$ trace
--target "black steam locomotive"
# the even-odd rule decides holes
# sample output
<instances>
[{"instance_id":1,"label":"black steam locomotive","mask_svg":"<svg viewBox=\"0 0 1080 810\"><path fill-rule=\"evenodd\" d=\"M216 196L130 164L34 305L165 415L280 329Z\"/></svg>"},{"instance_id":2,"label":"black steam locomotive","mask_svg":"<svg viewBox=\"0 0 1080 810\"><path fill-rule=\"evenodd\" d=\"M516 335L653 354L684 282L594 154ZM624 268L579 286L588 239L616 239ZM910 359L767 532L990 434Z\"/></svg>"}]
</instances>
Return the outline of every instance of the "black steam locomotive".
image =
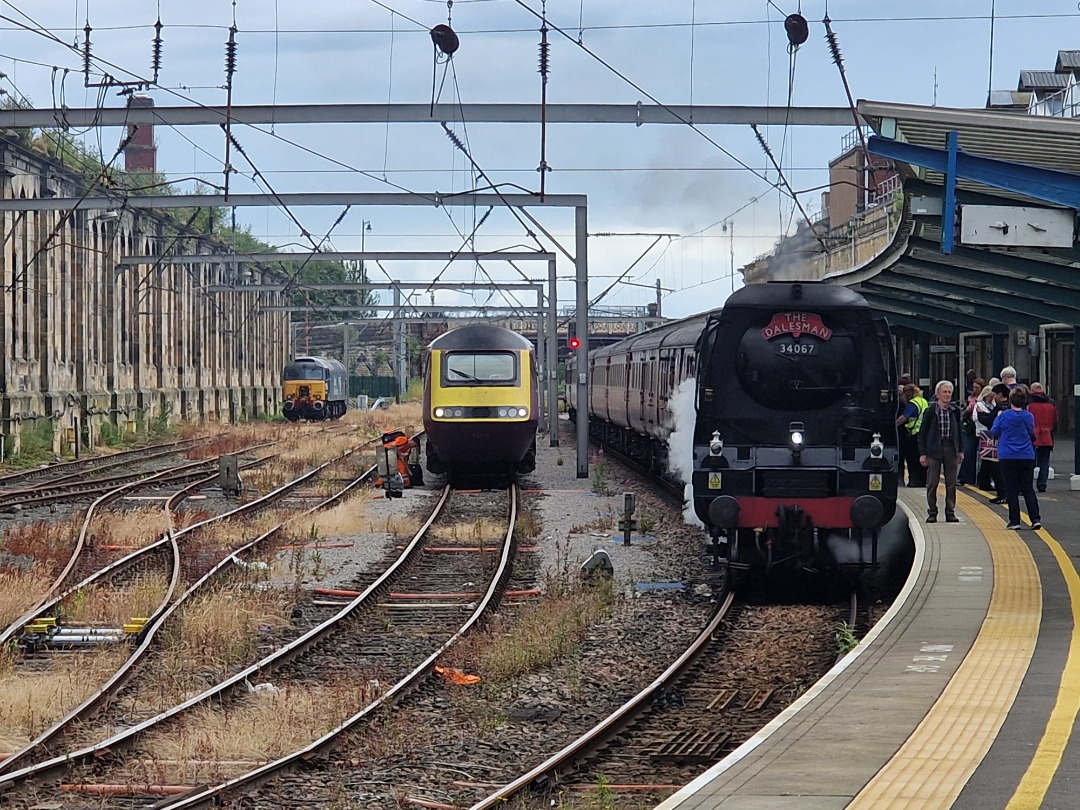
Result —
<instances>
[{"instance_id":1,"label":"black steam locomotive","mask_svg":"<svg viewBox=\"0 0 1080 810\"><path fill-rule=\"evenodd\" d=\"M864 567L877 564L878 531L895 516L897 491L897 398L891 338L884 322L875 320L865 299L847 288L817 283L773 283L743 287L730 296L723 309L659 327L591 354L590 429L594 439L610 443L654 470L689 470L693 510L713 536L717 558L734 568L818 569L844 563ZM686 431L686 423L676 425L669 405L682 381L696 377L692 449L682 446L692 459L671 456L681 451L670 440L673 431Z\"/></svg>"}]
</instances>

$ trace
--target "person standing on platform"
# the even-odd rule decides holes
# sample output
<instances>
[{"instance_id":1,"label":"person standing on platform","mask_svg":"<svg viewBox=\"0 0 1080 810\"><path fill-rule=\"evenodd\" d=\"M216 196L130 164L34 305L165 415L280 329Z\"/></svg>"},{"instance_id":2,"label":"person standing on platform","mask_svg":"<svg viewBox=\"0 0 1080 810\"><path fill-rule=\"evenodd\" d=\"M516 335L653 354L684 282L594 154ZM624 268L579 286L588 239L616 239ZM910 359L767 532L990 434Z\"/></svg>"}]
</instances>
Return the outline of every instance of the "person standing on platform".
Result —
<instances>
[{"instance_id":1,"label":"person standing on platform","mask_svg":"<svg viewBox=\"0 0 1080 810\"><path fill-rule=\"evenodd\" d=\"M1029 518L1034 529L1042 529L1039 504L1033 484L1035 460L1035 424L1033 415L1027 410L1028 396L1023 386L1010 391L1009 400L1010 407L998 414L989 432L998 440L998 455L1004 479L1009 513L1007 529L1021 530L1019 498L1023 494Z\"/></svg>"},{"instance_id":2,"label":"person standing on platform","mask_svg":"<svg viewBox=\"0 0 1080 810\"><path fill-rule=\"evenodd\" d=\"M1053 435L1058 423L1058 413L1055 403L1049 398L1040 382L1031 383L1028 411L1032 414L1034 421L1036 464L1038 471L1036 485L1038 492L1046 492L1050 464L1050 458L1054 443Z\"/></svg>"},{"instance_id":3,"label":"person standing on platform","mask_svg":"<svg viewBox=\"0 0 1080 810\"><path fill-rule=\"evenodd\" d=\"M917 435L921 426L924 413L928 406L920 388L913 384L909 383L904 386L901 395L904 405L901 415L896 420L901 461L899 470L901 483L903 479L903 466L907 465L908 487L926 487L926 472L919 460L920 455Z\"/></svg>"},{"instance_id":4,"label":"person standing on platform","mask_svg":"<svg viewBox=\"0 0 1080 810\"><path fill-rule=\"evenodd\" d=\"M918 436L920 455L920 464L928 470L927 483L928 523L937 523L937 487L943 471L945 481L945 518L948 523L960 522L955 513L958 465L963 461L960 407L952 403L953 383L943 379L935 386L935 402L926 409Z\"/></svg>"},{"instance_id":5,"label":"person standing on platform","mask_svg":"<svg viewBox=\"0 0 1080 810\"><path fill-rule=\"evenodd\" d=\"M975 410L980 392L984 387L984 381L976 374L972 376L973 372L969 372L968 376L970 383L967 402L962 413L963 445L964 459L958 474L958 483L972 485L976 484L979 439L976 425Z\"/></svg>"},{"instance_id":6,"label":"person standing on platform","mask_svg":"<svg viewBox=\"0 0 1080 810\"><path fill-rule=\"evenodd\" d=\"M1018 384L1016 370L1011 366L1007 366L1001 370L1001 383L1005 384L1010 390L1016 388Z\"/></svg>"}]
</instances>

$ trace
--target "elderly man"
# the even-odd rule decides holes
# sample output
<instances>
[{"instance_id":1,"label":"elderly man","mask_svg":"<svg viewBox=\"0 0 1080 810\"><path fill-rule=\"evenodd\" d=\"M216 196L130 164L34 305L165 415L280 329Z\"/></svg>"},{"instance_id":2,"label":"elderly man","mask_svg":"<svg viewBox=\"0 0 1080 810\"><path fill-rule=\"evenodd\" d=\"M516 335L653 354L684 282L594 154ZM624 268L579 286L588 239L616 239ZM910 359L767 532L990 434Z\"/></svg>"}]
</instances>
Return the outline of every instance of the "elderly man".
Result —
<instances>
[{"instance_id":1,"label":"elderly man","mask_svg":"<svg viewBox=\"0 0 1080 810\"><path fill-rule=\"evenodd\" d=\"M935 390L935 401L926 409L918 436L920 463L928 469L927 482L928 523L936 523L938 510L937 491L940 474L944 470L946 492L945 501L945 522L960 522L955 513L957 476L958 468L963 461L960 407L952 403L953 383L944 380L937 383Z\"/></svg>"},{"instance_id":2,"label":"elderly man","mask_svg":"<svg viewBox=\"0 0 1080 810\"><path fill-rule=\"evenodd\" d=\"M1001 370L1000 378L1001 376L1001 383L1005 384L1011 390L1017 387L1018 383L1016 371L1012 366L1007 366Z\"/></svg>"}]
</instances>

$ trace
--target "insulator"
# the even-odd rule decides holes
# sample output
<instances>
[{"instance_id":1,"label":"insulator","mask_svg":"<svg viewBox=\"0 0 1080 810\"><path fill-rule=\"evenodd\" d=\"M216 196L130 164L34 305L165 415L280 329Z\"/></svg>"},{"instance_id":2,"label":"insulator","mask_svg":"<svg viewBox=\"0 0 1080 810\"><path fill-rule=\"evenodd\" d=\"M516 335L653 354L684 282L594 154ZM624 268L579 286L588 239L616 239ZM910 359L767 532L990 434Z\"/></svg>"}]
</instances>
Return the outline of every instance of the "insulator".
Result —
<instances>
[{"instance_id":1,"label":"insulator","mask_svg":"<svg viewBox=\"0 0 1080 810\"><path fill-rule=\"evenodd\" d=\"M801 45L807 41L809 33L807 20L800 14L795 13L790 15L785 19L784 24L788 39L792 46L797 46Z\"/></svg>"},{"instance_id":2,"label":"insulator","mask_svg":"<svg viewBox=\"0 0 1080 810\"><path fill-rule=\"evenodd\" d=\"M550 45L547 39L548 29L545 27L541 28L542 39L539 45L539 68L538 72L543 76L547 76L549 72L550 62Z\"/></svg>"},{"instance_id":3,"label":"insulator","mask_svg":"<svg viewBox=\"0 0 1080 810\"><path fill-rule=\"evenodd\" d=\"M451 56L458 50L460 43L458 36L448 25L440 24L430 30L430 36L435 46L447 56Z\"/></svg>"},{"instance_id":4,"label":"insulator","mask_svg":"<svg viewBox=\"0 0 1080 810\"><path fill-rule=\"evenodd\" d=\"M838 67L842 67L843 59L837 37L831 28L831 20L826 16L823 21L826 27L826 32L825 36L834 62Z\"/></svg>"},{"instance_id":5,"label":"insulator","mask_svg":"<svg viewBox=\"0 0 1080 810\"><path fill-rule=\"evenodd\" d=\"M226 49L225 70L227 78L227 83L231 84L232 78L236 69L237 44L235 38L238 29L235 25L230 27L229 32L229 39L226 44Z\"/></svg>"},{"instance_id":6,"label":"insulator","mask_svg":"<svg viewBox=\"0 0 1080 810\"><path fill-rule=\"evenodd\" d=\"M444 126L445 131L450 140L454 143L457 148L463 152L466 152L464 144L458 137L454 131Z\"/></svg>"},{"instance_id":7,"label":"insulator","mask_svg":"<svg viewBox=\"0 0 1080 810\"><path fill-rule=\"evenodd\" d=\"M88 21L87 22L84 29L83 58L83 69L84 75L88 76L90 72L91 60L91 41L90 36L92 29Z\"/></svg>"},{"instance_id":8,"label":"insulator","mask_svg":"<svg viewBox=\"0 0 1080 810\"><path fill-rule=\"evenodd\" d=\"M161 36L162 24L159 18L155 25L155 38L153 39L152 54L152 61L153 81L157 82L162 62L162 48L163 42Z\"/></svg>"}]
</instances>

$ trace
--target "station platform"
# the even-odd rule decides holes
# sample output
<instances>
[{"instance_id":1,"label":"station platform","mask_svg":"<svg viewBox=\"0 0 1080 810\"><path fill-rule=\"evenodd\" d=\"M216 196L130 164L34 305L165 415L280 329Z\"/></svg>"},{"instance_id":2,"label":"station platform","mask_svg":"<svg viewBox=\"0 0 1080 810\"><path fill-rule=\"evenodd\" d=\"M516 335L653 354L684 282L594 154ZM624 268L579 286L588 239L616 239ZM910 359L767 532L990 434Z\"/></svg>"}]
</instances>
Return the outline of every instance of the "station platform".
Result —
<instances>
[{"instance_id":1,"label":"station platform","mask_svg":"<svg viewBox=\"0 0 1080 810\"><path fill-rule=\"evenodd\" d=\"M1080 588L1080 492L1069 491L1073 443L1058 442L1052 461L1056 476L1040 499L1044 529L1016 531L1005 529L1007 508L988 503L991 495L963 486L957 500L961 523L925 525L925 493L918 489L901 490L902 503L911 520L916 542L915 568L890 610L859 645L810 690L744 745L658 806L656 810L835 810L842 808L961 808L965 810L1063 810L1080 808L1080 742L1074 728L1080 701Z\"/></svg>"}]
</instances>

